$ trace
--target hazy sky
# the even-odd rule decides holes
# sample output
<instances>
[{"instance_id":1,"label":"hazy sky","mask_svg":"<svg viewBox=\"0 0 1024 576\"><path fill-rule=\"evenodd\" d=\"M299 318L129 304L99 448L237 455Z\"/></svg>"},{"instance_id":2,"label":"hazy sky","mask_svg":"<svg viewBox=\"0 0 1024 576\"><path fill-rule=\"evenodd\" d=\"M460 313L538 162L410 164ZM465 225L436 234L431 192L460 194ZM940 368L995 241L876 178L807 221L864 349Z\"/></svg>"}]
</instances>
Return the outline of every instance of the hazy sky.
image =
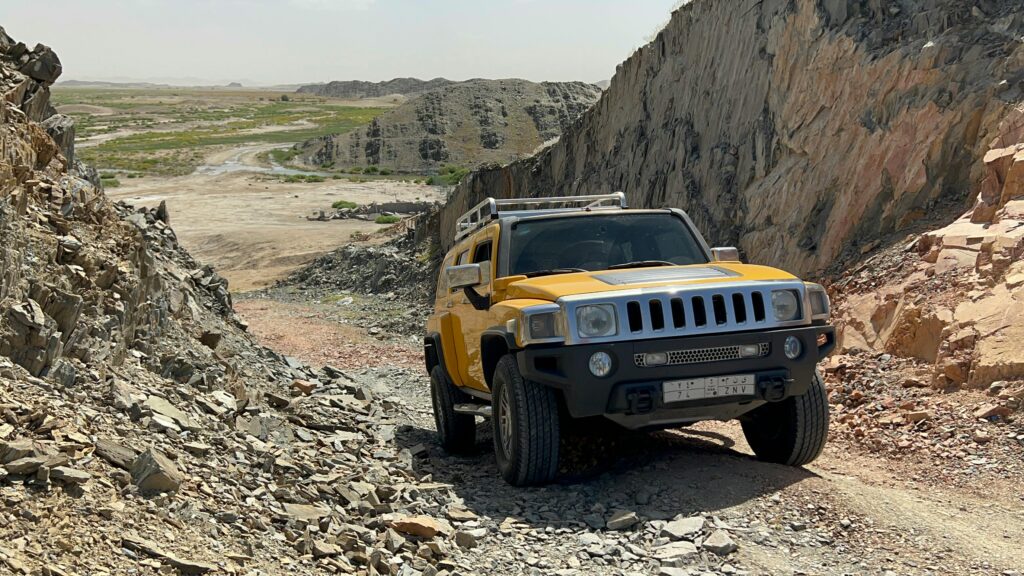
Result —
<instances>
[{"instance_id":1,"label":"hazy sky","mask_svg":"<svg viewBox=\"0 0 1024 576\"><path fill-rule=\"evenodd\" d=\"M269 84L351 79L381 80L405 76L463 79L474 77L596 81L610 78L619 62L649 40L666 21L678 0L124 0L36 0L22 2L0 1L0 23L13 38L32 45L39 41L56 49L64 65L63 79L129 79L220 83L230 81Z\"/></svg>"}]
</instances>

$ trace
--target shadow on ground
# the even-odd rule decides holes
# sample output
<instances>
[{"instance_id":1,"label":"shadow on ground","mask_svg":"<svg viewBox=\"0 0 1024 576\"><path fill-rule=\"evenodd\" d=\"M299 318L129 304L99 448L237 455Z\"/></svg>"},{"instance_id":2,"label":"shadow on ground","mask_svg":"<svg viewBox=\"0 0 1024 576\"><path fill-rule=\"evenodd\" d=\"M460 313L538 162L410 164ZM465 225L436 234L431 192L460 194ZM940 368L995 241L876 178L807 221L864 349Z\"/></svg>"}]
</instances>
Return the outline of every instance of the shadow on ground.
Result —
<instances>
[{"instance_id":1,"label":"shadow on ground","mask_svg":"<svg viewBox=\"0 0 1024 576\"><path fill-rule=\"evenodd\" d=\"M704 430L686 429L649 433L627 432L616 427L589 424L575 427L566 434L562 449L562 466L557 483L544 487L518 488L507 485L499 476L492 451L489 424L478 426L477 452L469 456L449 456L437 446L435 430L403 425L397 432L396 440L401 446L425 445L430 448L427 456L417 461L417 471L432 474L435 481L450 483L467 508L479 514L497 518L511 516L541 528L585 523L594 528L603 527L604 520L613 509L632 510L649 519L665 519L677 516L710 513L736 506L816 475L804 469L765 463L733 449L735 442L728 436Z\"/></svg>"}]
</instances>

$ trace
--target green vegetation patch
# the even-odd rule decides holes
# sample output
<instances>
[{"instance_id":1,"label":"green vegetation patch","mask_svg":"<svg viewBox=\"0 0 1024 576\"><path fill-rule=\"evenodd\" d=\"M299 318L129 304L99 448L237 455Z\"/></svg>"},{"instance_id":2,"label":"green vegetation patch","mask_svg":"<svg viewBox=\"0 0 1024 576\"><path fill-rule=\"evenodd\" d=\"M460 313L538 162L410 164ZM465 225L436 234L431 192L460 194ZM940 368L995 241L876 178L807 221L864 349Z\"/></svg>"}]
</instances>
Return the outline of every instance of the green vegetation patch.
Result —
<instances>
[{"instance_id":1,"label":"green vegetation patch","mask_svg":"<svg viewBox=\"0 0 1024 576\"><path fill-rule=\"evenodd\" d=\"M357 203L345 200L339 200L332 203L332 208L337 209L354 209L358 207Z\"/></svg>"},{"instance_id":2,"label":"green vegetation patch","mask_svg":"<svg viewBox=\"0 0 1024 576\"><path fill-rule=\"evenodd\" d=\"M318 183L326 181L323 176L312 174L297 174L295 175L288 175L283 177L282 181L286 183Z\"/></svg>"},{"instance_id":3,"label":"green vegetation patch","mask_svg":"<svg viewBox=\"0 0 1024 576\"><path fill-rule=\"evenodd\" d=\"M249 144L293 144L325 135L343 133L366 124L383 112L383 108L343 106L320 97L276 92L211 89L109 89L64 88L59 86L52 89L55 106L74 106L67 111L75 120L80 141L96 136L121 135L92 146L79 146L78 156L99 169L162 175L181 175L190 173L202 163L210 147ZM293 160L300 152L294 148L270 151L269 157L282 165Z\"/></svg>"},{"instance_id":4,"label":"green vegetation patch","mask_svg":"<svg viewBox=\"0 0 1024 576\"><path fill-rule=\"evenodd\" d=\"M400 220L399 216L389 215L381 215L375 218L375 224L391 224L399 222Z\"/></svg>"},{"instance_id":5,"label":"green vegetation patch","mask_svg":"<svg viewBox=\"0 0 1024 576\"><path fill-rule=\"evenodd\" d=\"M467 168L454 165L443 165L440 169L438 175L428 177L424 182L428 185L447 185L452 186L456 185L467 175L472 171Z\"/></svg>"}]
</instances>

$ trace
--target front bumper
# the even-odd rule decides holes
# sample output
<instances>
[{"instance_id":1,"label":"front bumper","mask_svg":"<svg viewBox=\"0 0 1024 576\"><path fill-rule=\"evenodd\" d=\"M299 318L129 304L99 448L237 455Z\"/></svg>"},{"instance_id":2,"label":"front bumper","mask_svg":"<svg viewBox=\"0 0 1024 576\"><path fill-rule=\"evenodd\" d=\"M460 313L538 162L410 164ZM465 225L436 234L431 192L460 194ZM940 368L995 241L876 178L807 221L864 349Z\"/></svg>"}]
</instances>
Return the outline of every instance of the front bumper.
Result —
<instances>
[{"instance_id":1,"label":"front bumper","mask_svg":"<svg viewBox=\"0 0 1024 576\"><path fill-rule=\"evenodd\" d=\"M631 415L675 412L699 416L702 407L707 407L708 417L729 413L713 408L725 404L777 401L805 393L814 376L815 365L835 347L834 327L825 325L756 332L684 337L570 346L558 345L530 347L517 352L518 367L524 377L562 391L569 414L575 418L605 415ZM667 403L663 402L662 387L664 381L736 374L755 374L755 396L706 399ZM769 343L769 353L762 357L655 367L639 367L634 362L634 354L712 348ZM613 370L608 376L598 378L590 372L588 365L591 355L599 351L607 352L613 358ZM793 361L783 353L785 338L795 336L803 345L803 353ZM819 336L824 336L823 343L819 346Z\"/></svg>"}]
</instances>

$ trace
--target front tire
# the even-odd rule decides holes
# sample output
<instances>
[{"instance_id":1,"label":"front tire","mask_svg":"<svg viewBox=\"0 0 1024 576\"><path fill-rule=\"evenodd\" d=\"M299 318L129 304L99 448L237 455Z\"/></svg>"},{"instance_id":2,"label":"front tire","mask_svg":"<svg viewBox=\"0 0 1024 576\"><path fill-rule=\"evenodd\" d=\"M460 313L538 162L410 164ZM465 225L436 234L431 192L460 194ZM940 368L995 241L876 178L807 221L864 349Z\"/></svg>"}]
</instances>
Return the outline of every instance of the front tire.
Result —
<instances>
[{"instance_id":1,"label":"front tire","mask_svg":"<svg viewBox=\"0 0 1024 576\"><path fill-rule=\"evenodd\" d=\"M472 451L475 446L476 436L476 423L473 415L456 413L454 409L455 404L469 402L468 395L456 388L450 381L441 366L435 366L431 371L430 377L431 383L431 394L436 428L438 433L440 443L444 450L453 454L462 454Z\"/></svg>"},{"instance_id":2,"label":"front tire","mask_svg":"<svg viewBox=\"0 0 1024 576\"><path fill-rule=\"evenodd\" d=\"M548 483L556 477L559 463L560 423L557 393L552 389L522 377L514 357L506 354L497 364L493 379L492 402L493 439L497 463L502 477L509 483L516 486L536 485Z\"/></svg>"},{"instance_id":3,"label":"front tire","mask_svg":"<svg viewBox=\"0 0 1024 576\"><path fill-rule=\"evenodd\" d=\"M741 418L742 427L746 440L758 458L765 461L796 466L803 466L813 461L821 454L827 438L829 425L829 408L826 389L823 380L816 370L807 392L802 395L790 397L780 402L765 404Z\"/></svg>"}]
</instances>

